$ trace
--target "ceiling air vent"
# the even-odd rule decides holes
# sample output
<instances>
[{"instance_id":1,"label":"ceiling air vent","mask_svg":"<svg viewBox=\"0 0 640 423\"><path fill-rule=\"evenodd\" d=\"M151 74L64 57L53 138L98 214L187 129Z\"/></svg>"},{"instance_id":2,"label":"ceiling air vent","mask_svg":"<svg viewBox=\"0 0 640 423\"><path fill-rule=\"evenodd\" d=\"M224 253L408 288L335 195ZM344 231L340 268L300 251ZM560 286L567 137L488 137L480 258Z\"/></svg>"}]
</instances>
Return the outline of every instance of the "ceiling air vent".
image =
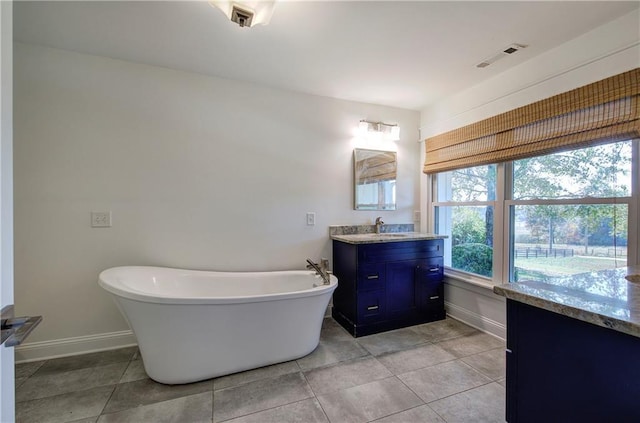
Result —
<instances>
[{"instance_id":1,"label":"ceiling air vent","mask_svg":"<svg viewBox=\"0 0 640 423\"><path fill-rule=\"evenodd\" d=\"M484 60L475 66L479 68L484 68L507 55L510 55L522 49L527 47L527 45L519 44L514 43L509 46L505 48L500 52L490 58Z\"/></svg>"},{"instance_id":2,"label":"ceiling air vent","mask_svg":"<svg viewBox=\"0 0 640 423\"><path fill-rule=\"evenodd\" d=\"M241 27L250 27L254 14L251 10L244 9L234 4L232 10L231 21L237 23Z\"/></svg>"}]
</instances>

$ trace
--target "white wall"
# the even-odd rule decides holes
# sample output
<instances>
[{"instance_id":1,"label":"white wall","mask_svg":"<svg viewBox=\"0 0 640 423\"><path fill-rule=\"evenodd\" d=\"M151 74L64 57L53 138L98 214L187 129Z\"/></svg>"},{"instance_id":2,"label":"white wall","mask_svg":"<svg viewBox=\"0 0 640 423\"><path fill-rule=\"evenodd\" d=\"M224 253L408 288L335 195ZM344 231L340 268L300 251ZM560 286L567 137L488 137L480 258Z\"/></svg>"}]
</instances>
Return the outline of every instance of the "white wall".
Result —
<instances>
[{"instance_id":1,"label":"white wall","mask_svg":"<svg viewBox=\"0 0 640 423\"><path fill-rule=\"evenodd\" d=\"M0 1L0 8L0 309L14 303L13 276L13 184L12 151L13 127L12 123L13 95L13 25L12 21L13 5L11 1ZM15 420L15 411L14 351L13 347L0 346L0 422L10 422Z\"/></svg>"},{"instance_id":2,"label":"white wall","mask_svg":"<svg viewBox=\"0 0 640 423\"><path fill-rule=\"evenodd\" d=\"M419 175L418 112L305 95L229 80L25 44L15 44L15 292L18 314L42 314L45 320L33 334L29 344L17 351L21 359L30 359L112 346L133 341L127 326L108 295L96 284L99 271L118 265L154 265L194 269L249 270L303 269L306 258L332 257L327 227L332 224L369 224L380 214L386 223L410 223L419 204ZM352 164L353 136L360 119L396 122L401 126L401 139L398 143L398 210L394 212L353 211ZM113 228L90 228L91 211L113 211ZM316 226L306 226L307 211L317 212Z\"/></svg>"},{"instance_id":3,"label":"white wall","mask_svg":"<svg viewBox=\"0 0 640 423\"><path fill-rule=\"evenodd\" d=\"M509 70L502 73L480 84L456 94L428 107L421 112L421 138L425 138L463 126L608 77L640 66L640 11L636 10ZM492 293L490 288L450 279L445 288L448 314L501 337L505 337L505 300ZM422 176L421 181L421 203L424 227L426 227L427 176ZM422 144L421 163L424 164L424 145Z\"/></svg>"},{"instance_id":4,"label":"white wall","mask_svg":"<svg viewBox=\"0 0 640 423\"><path fill-rule=\"evenodd\" d=\"M421 138L425 138L463 126L608 77L640 66L640 10L636 10L609 23L599 27L556 48L548 51L489 79L484 82L442 100L422 110L421 117ZM482 72L492 69L488 67L477 71Z\"/></svg>"}]
</instances>

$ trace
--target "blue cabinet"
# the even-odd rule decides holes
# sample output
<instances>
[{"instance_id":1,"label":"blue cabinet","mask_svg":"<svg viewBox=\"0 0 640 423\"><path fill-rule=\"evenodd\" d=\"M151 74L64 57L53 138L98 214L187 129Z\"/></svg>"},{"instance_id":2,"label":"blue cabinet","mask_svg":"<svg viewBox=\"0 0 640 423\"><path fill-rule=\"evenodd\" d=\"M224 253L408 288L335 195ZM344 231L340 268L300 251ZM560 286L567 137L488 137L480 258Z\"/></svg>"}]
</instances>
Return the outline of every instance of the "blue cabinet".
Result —
<instances>
[{"instance_id":1,"label":"blue cabinet","mask_svg":"<svg viewBox=\"0 0 640 423\"><path fill-rule=\"evenodd\" d=\"M640 342L639 338L516 301L507 299L506 402L506 421L510 423L567 422L593 423L608 422L640 422L640 361Z\"/></svg>"},{"instance_id":2,"label":"blue cabinet","mask_svg":"<svg viewBox=\"0 0 640 423\"><path fill-rule=\"evenodd\" d=\"M352 244L333 240L333 271L340 283L334 294L332 317L356 337L445 318L443 287L443 241L438 239L368 244Z\"/></svg>"}]
</instances>

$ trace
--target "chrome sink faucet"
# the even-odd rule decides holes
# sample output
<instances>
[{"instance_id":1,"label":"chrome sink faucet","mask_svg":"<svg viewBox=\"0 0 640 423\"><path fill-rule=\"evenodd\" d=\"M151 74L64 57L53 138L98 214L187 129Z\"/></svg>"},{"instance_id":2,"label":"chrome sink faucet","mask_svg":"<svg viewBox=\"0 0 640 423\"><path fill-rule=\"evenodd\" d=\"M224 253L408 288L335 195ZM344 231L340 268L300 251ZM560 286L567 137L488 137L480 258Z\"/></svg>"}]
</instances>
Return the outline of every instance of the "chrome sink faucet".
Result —
<instances>
[{"instance_id":1,"label":"chrome sink faucet","mask_svg":"<svg viewBox=\"0 0 640 423\"><path fill-rule=\"evenodd\" d=\"M319 276L321 276L325 285L330 285L330 276L328 270L329 260L325 258L322 258L320 264L315 263L309 259L306 260L308 264L306 269L314 269Z\"/></svg>"},{"instance_id":2,"label":"chrome sink faucet","mask_svg":"<svg viewBox=\"0 0 640 423\"><path fill-rule=\"evenodd\" d=\"M381 227L384 223L381 217L377 217L375 221L375 233L379 234L381 229Z\"/></svg>"}]
</instances>

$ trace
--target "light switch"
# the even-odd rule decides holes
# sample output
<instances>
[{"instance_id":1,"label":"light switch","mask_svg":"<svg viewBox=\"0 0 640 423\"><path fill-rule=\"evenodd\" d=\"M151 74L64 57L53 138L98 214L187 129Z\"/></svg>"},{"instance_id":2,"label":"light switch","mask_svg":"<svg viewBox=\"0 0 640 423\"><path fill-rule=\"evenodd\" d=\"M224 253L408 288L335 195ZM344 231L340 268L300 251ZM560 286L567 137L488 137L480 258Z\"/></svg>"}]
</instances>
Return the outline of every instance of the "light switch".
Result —
<instances>
[{"instance_id":1,"label":"light switch","mask_svg":"<svg viewBox=\"0 0 640 423\"><path fill-rule=\"evenodd\" d=\"M91 214L91 227L112 227L111 216L111 211L104 211L100 212L92 211Z\"/></svg>"},{"instance_id":2,"label":"light switch","mask_svg":"<svg viewBox=\"0 0 640 423\"><path fill-rule=\"evenodd\" d=\"M312 226L315 225L316 213L314 212L307 212L306 216L307 224L308 226Z\"/></svg>"}]
</instances>

